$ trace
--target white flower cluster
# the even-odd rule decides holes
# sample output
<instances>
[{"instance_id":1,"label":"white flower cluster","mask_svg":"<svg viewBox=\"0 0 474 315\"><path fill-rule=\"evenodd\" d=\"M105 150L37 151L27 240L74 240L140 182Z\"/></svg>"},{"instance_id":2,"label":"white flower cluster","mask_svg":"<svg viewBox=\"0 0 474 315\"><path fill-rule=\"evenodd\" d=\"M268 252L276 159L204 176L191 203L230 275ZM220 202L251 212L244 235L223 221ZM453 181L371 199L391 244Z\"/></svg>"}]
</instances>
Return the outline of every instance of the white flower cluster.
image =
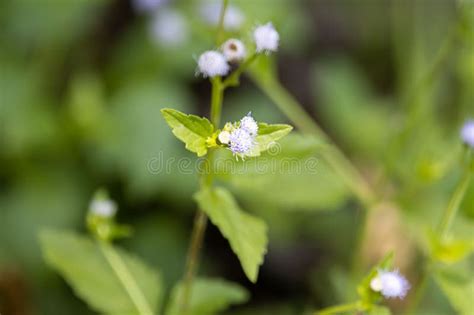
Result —
<instances>
[{"instance_id":1,"label":"white flower cluster","mask_svg":"<svg viewBox=\"0 0 474 315\"><path fill-rule=\"evenodd\" d=\"M112 200L108 199L93 199L90 204L89 209L90 213L101 217L108 218L114 217L117 211L117 207L116 203Z\"/></svg>"},{"instance_id":2,"label":"white flower cluster","mask_svg":"<svg viewBox=\"0 0 474 315\"><path fill-rule=\"evenodd\" d=\"M233 154L237 156L244 157L251 152L255 145L255 138L258 132L258 125L254 118L253 118L250 113L244 117L237 123L231 124L227 124L218 136L219 141L223 144L228 145Z\"/></svg>"},{"instance_id":3,"label":"white flower cluster","mask_svg":"<svg viewBox=\"0 0 474 315\"><path fill-rule=\"evenodd\" d=\"M247 51L243 42L238 39L232 38L224 42L220 48L220 51L212 50L202 53L198 59L198 72L202 74L205 77L226 76L231 68L228 63L235 63L243 61L247 55ZM254 39L256 47L256 53L268 53L277 51L279 42L279 35L271 23L267 23L267 24L259 26L254 30Z\"/></svg>"},{"instance_id":4,"label":"white flower cluster","mask_svg":"<svg viewBox=\"0 0 474 315\"><path fill-rule=\"evenodd\" d=\"M370 283L370 288L376 292L380 292L385 298L398 298L403 299L406 295L411 286L404 276L400 274L398 270L390 271L386 271L382 270L378 272L377 276L372 279Z\"/></svg>"},{"instance_id":5,"label":"white flower cluster","mask_svg":"<svg viewBox=\"0 0 474 315\"><path fill-rule=\"evenodd\" d=\"M461 137L463 142L467 145L474 149L474 120L468 120L463 126L461 130Z\"/></svg>"}]
</instances>

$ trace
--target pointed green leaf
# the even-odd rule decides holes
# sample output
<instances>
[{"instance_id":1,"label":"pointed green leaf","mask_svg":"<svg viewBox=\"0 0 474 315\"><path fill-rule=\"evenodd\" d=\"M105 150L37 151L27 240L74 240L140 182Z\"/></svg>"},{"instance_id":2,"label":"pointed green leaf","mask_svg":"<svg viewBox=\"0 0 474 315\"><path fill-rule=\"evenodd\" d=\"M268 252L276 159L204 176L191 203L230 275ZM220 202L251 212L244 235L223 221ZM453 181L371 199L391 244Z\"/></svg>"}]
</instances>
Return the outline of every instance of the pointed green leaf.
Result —
<instances>
[{"instance_id":1,"label":"pointed green leaf","mask_svg":"<svg viewBox=\"0 0 474 315\"><path fill-rule=\"evenodd\" d=\"M219 279L214 279L198 278L193 282L190 294L190 300L187 314L200 315L209 315L218 313L223 311L231 305L245 303L249 297L248 293L244 288L237 284ZM180 315L180 298L183 293L183 285L180 283L173 288L168 306L167 307L166 315Z\"/></svg>"},{"instance_id":2,"label":"pointed green leaf","mask_svg":"<svg viewBox=\"0 0 474 315\"><path fill-rule=\"evenodd\" d=\"M206 140L214 133L214 127L208 119L193 115L188 115L176 110L165 108L160 111L168 124L172 129L173 134L185 144L186 149L197 154L199 156L204 156L207 152Z\"/></svg>"},{"instance_id":3,"label":"pointed green leaf","mask_svg":"<svg viewBox=\"0 0 474 315\"><path fill-rule=\"evenodd\" d=\"M377 276L379 270L383 270L392 268L393 262L393 256L394 258L393 252L388 253L377 265L373 267L365 278L361 282L357 288L357 291L360 297L363 302L369 304L373 304L379 301L381 297L381 294L372 290L370 286L370 283L373 278Z\"/></svg>"},{"instance_id":4,"label":"pointed green leaf","mask_svg":"<svg viewBox=\"0 0 474 315\"><path fill-rule=\"evenodd\" d=\"M212 223L216 225L224 236L229 242L232 249L239 259L243 269L248 278L254 283L257 279L259 266L263 263L264 255L266 253L268 240L267 237L267 227L264 221L258 218L244 212L240 209L231 193L226 189L217 187L204 189L195 194L195 198L198 202L199 206L209 217Z\"/></svg>"},{"instance_id":5,"label":"pointed green leaf","mask_svg":"<svg viewBox=\"0 0 474 315\"><path fill-rule=\"evenodd\" d=\"M45 230L40 235L42 249L46 262L63 276L73 288L77 295L87 302L93 309L101 313L113 315L153 315L158 311L161 294L161 279L159 274L137 258L111 245L104 244L100 245L86 237L81 236L75 233L63 231Z\"/></svg>"},{"instance_id":6,"label":"pointed green leaf","mask_svg":"<svg viewBox=\"0 0 474 315\"><path fill-rule=\"evenodd\" d=\"M285 124L276 124L258 123L258 133L255 139L256 144L252 150L252 152L247 156L259 156L263 152L271 148L276 142L278 140L282 138L288 134L293 128L292 126Z\"/></svg>"}]
</instances>

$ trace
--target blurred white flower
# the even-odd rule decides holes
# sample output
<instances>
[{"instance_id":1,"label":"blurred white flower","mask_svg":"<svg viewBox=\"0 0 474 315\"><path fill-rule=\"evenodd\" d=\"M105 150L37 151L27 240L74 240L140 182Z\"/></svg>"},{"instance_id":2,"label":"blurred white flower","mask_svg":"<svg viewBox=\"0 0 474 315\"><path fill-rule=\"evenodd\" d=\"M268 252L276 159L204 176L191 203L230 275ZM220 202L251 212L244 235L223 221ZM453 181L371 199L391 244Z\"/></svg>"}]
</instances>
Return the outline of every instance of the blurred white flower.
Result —
<instances>
[{"instance_id":1,"label":"blurred white flower","mask_svg":"<svg viewBox=\"0 0 474 315\"><path fill-rule=\"evenodd\" d=\"M252 117L250 111L246 116L241 119L240 124L240 128L244 130L252 136L256 136L258 131L258 125L254 118Z\"/></svg>"},{"instance_id":2,"label":"blurred white flower","mask_svg":"<svg viewBox=\"0 0 474 315\"><path fill-rule=\"evenodd\" d=\"M258 53L265 52L270 53L268 52L273 52L277 51L279 43L279 35L273 26L271 22L257 27L254 31L253 36L256 46L256 50Z\"/></svg>"},{"instance_id":3,"label":"blurred white flower","mask_svg":"<svg viewBox=\"0 0 474 315\"><path fill-rule=\"evenodd\" d=\"M230 67L227 62L223 54L219 52L215 51L207 51L201 54L198 60L198 70L204 77L208 77L223 76L227 74L230 69Z\"/></svg>"},{"instance_id":4,"label":"blurred white flower","mask_svg":"<svg viewBox=\"0 0 474 315\"><path fill-rule=\"evenodd\" d=\"M242 41L241 41L237 39L230 39L225 42L222 44L221 49L228 62L237 62L243 60L246 56L246 50L245 46Z\"/></svg>"},{"instance_id":5,"label":"blurred white flower","mask_svg":"<svg viewBox=\"0 0 474 315\"><path fill-rule=\"evenodd\" d=\"M91 203L88 210L93 214L98 216L107 218L115 216L117 209L116 203L112 200L108 199L95 199L91 201Z\"/></svg>"},{"instance_id":6,"label":"blurred white flower","mask_svg":"<svg viewBox=\"0 0 474 315\"><path fill-rule=\"evenodd\" d=\"M463 142L468 145L472 148L474 148L474 120L468 120L463 126L461 130L461 137Z\"/></svg>"},{"instance_id":7,"label":"blurred white flower","mask_svg":"<svg viewBox=\"0 0 474 315\"><path fill-rule=\"evenodd\" d=\"M169 1L167 0L132 0L132 6L135 11L141 13L152 13L161 6L167 3Z\"/></svg>"},{"instance_id":8,"label":"blurred white flower","mask_svg":"<svg viewBox=\"0 0 474 315\"><path fill-rule=\"evenodd\" d=\"M371 280L370 285L371 289L382 294L386 298L398 298L403 299L406 295L411 286L404 276L400 274L398 270L392 271L386 271L382 270L378 272L378 275Z\"/></svg>"},{"instance_id":9,"label":"blurred white flower","mask_svg":"<svg viewBox=\"0 0 474 315\"><path fill-rule=\"evenodd\" d=\"M230 30L235 30L239 29L245 20L245 16L241 10L235 6L231 5L227 5L226 12L224 18L223 25L225 29ZM222 5L222 3L203 3L200 8L200 14L204 21L211 25L217 25L219 21Z\"/></svg>"},{"instance_id":10,"label":"blurred white flower","mask_svg":"<svg viewBox=\"0 0 474 315\"><path fill-rule=\"evenodd\" d=\"M152 19L150 23L150 30L153 40L162 45L166 47L177 47L185 43L189 36L188 27L187 23L183 15L177 11L170 9L161 9L154 14Z\"/></svg>"}]
</instances>

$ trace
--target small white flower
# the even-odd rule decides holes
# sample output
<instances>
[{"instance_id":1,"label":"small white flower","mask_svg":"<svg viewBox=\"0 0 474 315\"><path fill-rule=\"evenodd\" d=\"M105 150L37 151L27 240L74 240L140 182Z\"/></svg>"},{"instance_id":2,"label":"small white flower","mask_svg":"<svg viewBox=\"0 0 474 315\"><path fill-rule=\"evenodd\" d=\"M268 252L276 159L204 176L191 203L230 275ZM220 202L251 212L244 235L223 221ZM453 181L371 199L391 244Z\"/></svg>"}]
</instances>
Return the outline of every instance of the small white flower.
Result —
<instances>
[{"instance_id":1,"label":"small white flower","mask_svg":"<svg viewBox=\"0 0 474 315\"><path fill-rule=\"evenodd\" d=\"M208 77L223 76L227 74L230 69L230 67L228 64L224 55L219 52L215 51L206 51L199 57L198 62L198 68L199 72L203 74L204 77Z\"/></svg>"},{"instance_id":2,"label":"small white flower","mask_svg":"<svg viewBox=\"0 0 474 315\"><path fill-rule=\"evenodd\" d=\"M182 14L177 11L169 9L164 9L156 12L154 15L150 25L150 29L153 39L157 41L160 44L167 47L176 47L182 45L188 38L188 26L186 21Z\"/></svg>"},{"instance_id":3,"label":"small white flower","mask_svg":"<svg viewBox=\"0 0 474 315\"><path fill-rule=\"evenodd\" d=\"M112 217L116 214L117 208L116 204L113 200L107 199L93 199L89 207L89 211L93 214L98 216L105 217L107 218Z\"/></svg>"},{"instance_id":4,"label":"small white flower","mask_svg":"<svg viewBox=\"0 0 474 315\"><path fill-rule=\"evenodd\" d=\"M461 137L463 142L468 145L472 148L474 148L474 120L468 120L463 126L461 130Z\"/></svg>"},{"instance_id":5,"label":"small white flower","mask_svg":"<svg viewBox=\"0 0 474 315\"><path fill-rule=\"evenodd\" d=\"M245 16L241 10L235 6L231 5L228 5L225 14L224 18L223 25L226 30L238 30L241 26L245 20ZM222 5L221 3L204 3L200 8L200 13L202 18L209 24L214 26L218 24L220 16Z\"/></svg>"},{"instance_id":6,"label":"small white flower","mask_svg":"<svg viewBox=\"0 0 474 315\"><path fill-rule=\"evenodd\" d=\"M240 128L244 130L250 134L252 136L256 136L258 132L258 125L254 118L252 117L250 111L246 116L241 119L240 124Z\"/></svg>"},{"instance_id":7,"label":"small white flower","mask_svg":"<svg viewBox=\"0 0 474 315\"><path fill-rule=\"evenodd\" d=\"M267 23L267 24L259 26L254 30L253 37L256 45L256 49L257 53L266 52L273 52L277 51L279 43L279 33L276 31L271 22Z\"/></svg>"},{"instance_id":8,"label":"small white flower","mask_svg":"<svg viewBox=\"0 0 474 315\"><path fill-rule=\"evenodd\" d=\"M377 276L371 280L370 285L371 289L382 294L386 298L398 298L403 299L406 295L411 286L404 276L400 274L398 270L392 271L379 271Z\"/></svg>"},{"instance_id":9,"label":"small white flower","mask_svg":"<svg viewBox=\"0 0 474 315\"><path fill-rule=\"evenodd\" d=\"M231 132L229 137L230 143L230 150L236 155L244 156L250 152L254 145L254 137L244 130L240 128L237 128Z\"/></svg>"},{"instance_id":10,"label":"small white flower","mask_svg":"<svg viewBox=\"0 0 474 315\"><path fill-rule=\"evenodd\" d=\"M230 132L229 132L225 130L221 132L220 132L218 136L220 143L225 144L229 144L230 140Z\"/></svg>"},{"instance_id":11,"label":"small white flower","mask_svg":"<svg viewBox=\"0 0 474 315\"><path fill-rule=\"evenodd\" d=\"M242 41L241 41L237 39L229 39L222 45L221 49L228 62L237 62L243 60L246 56L246 50L245 46Z\"/></svg>"},{"instance_id":12,"label":"small white flower","mask_svg":"<svg viewBox=\"0 0 474 315\"><path fill-rule=\"evenodd\" d=\"M153 12L157 9L162 5L168 2L168 0L132 0L132 6L134 10L140 13L149 13Z\"/></svg>"}]
</instances>

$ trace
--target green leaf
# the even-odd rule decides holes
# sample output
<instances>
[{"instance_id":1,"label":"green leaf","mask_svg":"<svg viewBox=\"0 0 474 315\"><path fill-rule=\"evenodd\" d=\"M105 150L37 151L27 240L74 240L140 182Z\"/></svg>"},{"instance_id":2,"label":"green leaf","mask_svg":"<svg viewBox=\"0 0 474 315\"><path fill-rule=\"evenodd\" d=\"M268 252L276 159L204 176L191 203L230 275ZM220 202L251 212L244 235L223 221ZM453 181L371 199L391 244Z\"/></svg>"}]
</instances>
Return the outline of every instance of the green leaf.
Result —
<instances>
[{"instance_id":1,"label":"green leaf","mask_svg":"<svg viewBox=\"0 0 474 315\"><path fill-rule=\"evenodd\" d=\"M373 304L379 301L381 297L381 294L372 290L370 286L370 283L373 278L377 276L379 270L383 270L390 269L393 264L393 256L394 258L393 252L391 252L385 256L380 262L380 263L373 267L365 278L361 282L357 288L357 291L362 301L367 304Z\"/></svg>"},{"instance_id":2,"label":"green leaf","mask_svg":"<svg viewBox=\"0 0 474 315\"><path fill-rule=\"evenodd\" d=\"M249 209L259 213L264 208L271 208L283 211L307 211L334 210L341 206L347 199L349 195L348 189L340 180L327 163L318 153L324 148L324 144L313 137L302 135L296 132L292 132L279 142L278 146L261 155L259 159L249 159L239 163L225 150L219 150L219 161L226 161L220 165L224 166L218 169L220 179L228 182L239 199L243 201Z\"/></svg>"},{"instance_id":3,"label":"green leaf","mask_svg":"<svg viewBox=\"0 0 474 315\"><path fill-rule=\"evenodd\" d=\"M474 291L474 278L470 266L465 266L461 267L455 269L453 268L441 270L437 270L435 274L435 280L449 300L454 309L461 315L472 315L472 294Z\"/></svg>"},{"instance_id":4,"label":"green leaf","mask_svg":"<svg viewBox=\"0 0 474 315\"><path fill-rule=\"evenodd\" d=\"M382 306L374 306L373 309L372 307L368 313L368 315L391 315L391 312L389 308Z\"/></svg>"},{"instance_id":5,"label":"green leaf","mask_svg":"<svg viewBox=\"0 0 474 315\"><path fill-rule=\"evenodd\" d=\"M160 111L168 124L172 129L173 134L185 144L186 149L197 154L199 156L204 156L207 152L206 140L214 133L214 127L208 119L199 117L194 115L188 115L173 109L164 108Z\"/></svg>"},{"instance_id":6,"label":"green leaf","mask_svg":"<svg viewBox=\"0 0 474 315\"><path fill-rule=\"evenodd\" d=\"M245 303L249 297L248 293L244 288L237 284L218 279L197 278L193 282L190 294L191 294L188 311L187 314L200 315L209 315L218 313L225 310L231 305ZM183 292L183 285L180 283L173 288L168 306L167 307L166 315L178 315L180 310L180 297Z\"/></svg>"},{"instance_id":7,"label":"green leaf","mask_svg":"<svg viewBox=\"0 0 474 315\"><path fill-rule=\"evenodd\" d=\"M208 215L210 219L219 229L224 236L229 242L232 249L239 259L243 269L249 280L255 283L257 279L259 266L263 263L264 255L267 250L267 227L264 221L258 218L244 212L240 209L231 193L227 190L223 188L205 188L194 195L198 203L200 208Z\"/></svg>"},{"instance_id":8,"label":"green leaf","mask_svg":"<svg viewBox=\"0 0 474 315\"><path fill-rule=\"evenodd\" d=\"M385 152L388 137L393 130L389 127L393 121L393 116L386 105L387 101L378 97L366 76L355 64L345 58L333 58L313 67L312 84L318 87L318 104L324 105L318 107L318 113L328 122L336 139L346 148L367 155L375 155Z\"/></svg>"},{"instance_id":9,"label":"green leaf","mask_svg":"<svg viewBox=\"0 0 474 315\"><path fill-rule=\"evenodd\" d=\"M95 243L90 239L71 232L52 230L46 230L40 233L41 245L46 262L63 276L73 288L77 295L83 299L95 310L101 313L113 315L152 315L158 311L161 294L161 278L159 274L137 258L112 245Z\"/></svg>"},{"instance_id":10,"label":"green leaf","mask_svg":"<svg viewBox=\"0 0 474 315\"><path fill-rule=\"evenodd\" d=\"M287 135L293 128L292 126L285 124L276 124L258 123L258 133L255 140L256 144L252 150L252 152L246 155L253 156L260 156L261 153L266 151L280 139Z\"/></svg>"}]
</instances>

